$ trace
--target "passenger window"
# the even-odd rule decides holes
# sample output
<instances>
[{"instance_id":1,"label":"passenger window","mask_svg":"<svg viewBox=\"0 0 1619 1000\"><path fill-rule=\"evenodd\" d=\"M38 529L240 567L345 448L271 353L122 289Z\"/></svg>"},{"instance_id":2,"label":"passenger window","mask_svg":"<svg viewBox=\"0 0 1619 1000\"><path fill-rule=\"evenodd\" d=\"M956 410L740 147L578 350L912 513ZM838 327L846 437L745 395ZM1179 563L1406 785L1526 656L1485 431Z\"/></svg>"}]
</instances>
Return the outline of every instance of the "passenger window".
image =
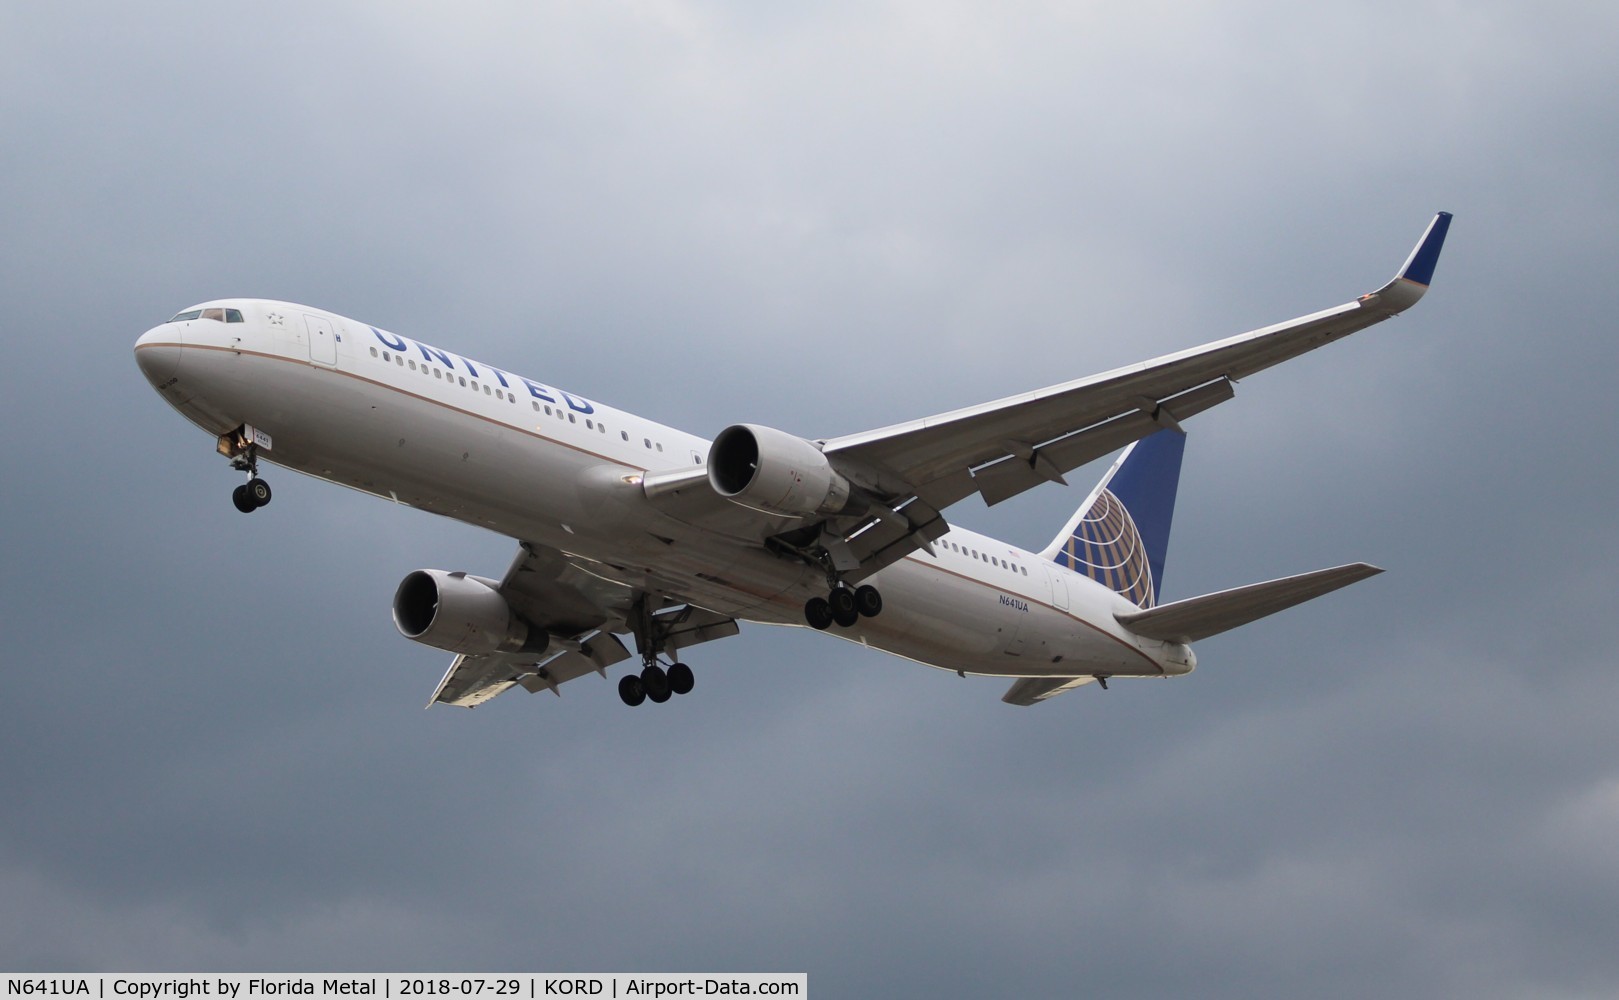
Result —
<instances>
[{"instance_id":1,"label":"passenger window","mask_svg":"<svg viewBox=\"0 0 1619 1000\"><path fill-rule=\"evenodd\" d=\"M659 453L663 451L663 447L661 443L657 443L656 445L656 449Z\"/></svg>"},{"instance_id":2,"label":"passenger window","mask_svg":"<svg viewBox=\"0 0 1619 1000\"><path fill-rule=\"evenodd\" d=\"M532 405L535 412L540 412L540 404L536 401L532 401Z\"/></svg>"},{"instance_id":3,"label":"passenger window","mask_svg":"<svg viewBox=\"0 0 1619 1000\"><path fill-rule=\"evenodd\" d=\"M388 362L392 360L392 357L388 351L384 351L382 355L382 360Z\"/></svg>"},{"instance_id":4,"label":"passenger window","mask_svg":"<svg viewBox=\"0 0 1619 1000\"><path fill-rule=\"evenodd\" d=\"M588 419L587 418L586 423L587 429L594 429L594 424L592 420Z\"/></svg>"},{"instance_id":5,"label":"passenger window","mask_svg":"<svg viewBox=\"0 0 1619 1000\"><path fill-rule=\"evenodd\" d=\"M567 418L570 423L577 423L576 417L574 413L569 413Z\"/></svg>"},{"instance_id":6,"label":"passenger window","mask_svg":"<svg viewBox=\"0 0 1619 1000\"><path fill-rule=\"evenodd\" d=\"M415 361L411 360L408 367L412 370L416 370L417 366Z\"/></svg>"},{"instance_id":7,"label":"passenger window","mask_svg":"<svg viewBox=\"0 0 1619 1000\"><path fill-rule=\"evenodd\" d=\"M483 385L483 390L486 396L492 394L492 388L487 384Z\"/></svg>"},{"instance_id":8,"label":"passenger window","mask_svg":"<svg viewBox=\"0 0 1619 1000\"><path fill-rule=\"evenodd\" d=\"M378 349L375 347L370 347L370 354L373 358L378 357Z\"/></svg>"},{"instance_id":9,"label":"passenger window","mask_svg":"<svg viewBox=\"0 0 1619 1000\"><path fill-rule=\"evenodd\" d=\"M465 377L459 377L459 384L463 387L467 386L467 381Z\"/></svg>"},{"instance_id":10,"label":"passenger window","mask_svg":"<svg viewBox=\"0 0 1619 1000\"><path fill-rule=\"evenodd\" d=\"M433 370L434 377L437 379L442 378L442 370L435 367Z\"/></svg>"},{"instance_id":11,"label":"passenger window","mask_svg":"<svg viewBox=\"0 0 1619 1000\"><path fill-rule=\"evenodd\" d=\"M621 431L621 435L623 440L627 442L629 438L627 431Z\"/></svg>"},{"instance_id":12,"label":"passenger window","mask_svg":"<svg viewBox=\"0 0 1619 1000\"><path fill-rule=\"evenodd\" d=\"M548 404L543 408L543 412L548 416L552 414L552 409Z\"/></svg>"},{"instance_id":13,"label":"passenger window","mask_svg":"<svg viewBox=\"0 0 1619 1000\"><path fill-rule=\"evenodd\" d=\"M395 361L398 366L403 367L404 365L404 357L401 355L395 355Z\"/></svg>"}]
</instances>

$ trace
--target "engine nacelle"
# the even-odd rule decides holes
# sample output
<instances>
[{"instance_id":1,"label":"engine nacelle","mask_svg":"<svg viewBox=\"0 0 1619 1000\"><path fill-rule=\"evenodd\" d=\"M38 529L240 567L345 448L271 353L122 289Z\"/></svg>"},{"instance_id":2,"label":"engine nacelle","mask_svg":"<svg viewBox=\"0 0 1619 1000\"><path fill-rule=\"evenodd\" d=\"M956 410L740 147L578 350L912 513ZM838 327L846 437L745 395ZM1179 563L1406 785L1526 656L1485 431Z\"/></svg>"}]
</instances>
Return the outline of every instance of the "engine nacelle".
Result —
<instances>
[{"instance_id":1,"label":"engine nacelle","mask_svg":"<svg viewBox=\"0 0 1619 1000\"><path fill-rule=\"evenodd\" d=\"M393 603L393 618L399 632L407 638L451 652L476 655L503 652L543 652L550 640L544 631L533 629L515 613L492 584L462 573L428 569L410 572L397 588Z\"/></svg>"},{"instance_id":2,"label":"engine nacelle","mask_svg":"<svg viewBox=\"0 0 1619 1000\"><path fill-rule=\"evenodd\" d=\"M800 517L838 514L849 508L852 489L850 482L833 468L823 452L806 440L769 427L741 424L723 429L712 444L707 463L708 478L715 491L738 504L773 514Z\"/></svg>"}]
</instances>

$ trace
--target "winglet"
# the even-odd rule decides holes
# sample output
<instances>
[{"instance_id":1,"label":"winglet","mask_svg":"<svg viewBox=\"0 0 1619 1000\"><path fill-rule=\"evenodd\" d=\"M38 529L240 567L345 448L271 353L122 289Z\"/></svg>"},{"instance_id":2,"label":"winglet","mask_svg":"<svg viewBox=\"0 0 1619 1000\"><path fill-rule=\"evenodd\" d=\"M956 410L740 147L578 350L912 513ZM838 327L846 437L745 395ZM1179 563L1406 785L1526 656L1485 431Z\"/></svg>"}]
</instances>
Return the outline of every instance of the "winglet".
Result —
<instances>
[{"instance_id":1,"label":"winglet","mask_svg":"<svg viewBox=\"0 0 1619 1000\"><path fill-rule=\"evenodd\" d=\"M1450 212L1438 212L1398 274L1398 278L1426 287L1431 284L1433 275L1452 217Z\"/></svg>"},{"instance_id":2,"label":"winglet","mask_svg":"<svg viewBox=\"0 0 1619 1000\"><path fill-rule=\"evenodd\" d=\"M1394 279L1374 293L1364 296L1361 300L1361 305L1375 307L1389 315L1395 315L1415 305L1428 289L1452 218L1451 213L1439 212L1434 218Z\"/></svg>"}]
</instances>

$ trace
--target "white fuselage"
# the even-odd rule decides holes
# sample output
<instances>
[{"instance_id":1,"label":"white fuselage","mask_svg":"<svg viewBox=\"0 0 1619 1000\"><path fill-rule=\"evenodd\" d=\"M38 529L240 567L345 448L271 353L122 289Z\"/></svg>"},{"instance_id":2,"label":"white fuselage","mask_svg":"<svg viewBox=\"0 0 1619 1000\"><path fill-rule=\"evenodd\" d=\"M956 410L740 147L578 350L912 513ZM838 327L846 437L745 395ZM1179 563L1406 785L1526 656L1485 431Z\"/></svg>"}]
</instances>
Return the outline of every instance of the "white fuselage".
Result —
<instances>
[{"instance_id":1,"label":"white fuselage","mask_svg":"<svg viewBox=\"0 0 1619 1000\"><path fill-rule=\"evenodd\" d=\"M726 616L771 624L802 625L805 600L826 592L826 576L797 558L773 552L714 513L683 519L648 500L640 482L645 474L701 468L710 442L623 411L321 310L267 300L231 300L207 304L240 310L240 323L201 318L159 325L138 339L136 357L146 376L173 406L214 436L246 424L269 433L273 444L260 458L303 473L561 550L587 571L632 587L660 590ZM956 527L926 550L913 553L870 578L884 596L884 613L833 633L935 667L972 674L1040 677L1183 674L1194 662L1188 647L1137 637L1118 625L1113 614L1136 608L1108 589L1033 553Z\"/></svg>"}]
</instances>

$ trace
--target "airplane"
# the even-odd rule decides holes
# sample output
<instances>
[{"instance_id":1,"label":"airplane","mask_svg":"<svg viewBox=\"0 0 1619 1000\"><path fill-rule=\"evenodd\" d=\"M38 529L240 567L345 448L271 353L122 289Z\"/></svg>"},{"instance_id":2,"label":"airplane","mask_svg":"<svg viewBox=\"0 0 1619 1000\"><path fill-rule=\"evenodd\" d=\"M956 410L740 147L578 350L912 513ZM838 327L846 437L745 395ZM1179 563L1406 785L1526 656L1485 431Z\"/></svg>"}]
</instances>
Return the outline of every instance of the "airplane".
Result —
<instances>
[{"instance_id":1,"label":"airplane","mask_svg":"<svg viewBox=\"0 0 1619 1000\"><path fill-rule=\"evenodd\" d=\"M1024 707L1112 677L1181 677L1197 665L1190 644L1382 572L1358 562L1166 603L1159 598L1185 440L1183 421L1234 396L1236 381L1401 313L1418 302L1430 285L1452 215L1440 212L1388 284L1334 308L1086 378L864 432L813 440L760 424L735 423L710 441L474 359L313 307L265 299L221 299L189 307L138 337L136 364L165 401L215 439L217 450L246 480L232 493L236 509L249 514L272 500L260 464L269 463L504 534L518 541L517 555L500 579L429 568L408 573L393 597L393 622L404 637L456 655L427 703L475 707L514 687L561 695L561 684L633 659L616 692L630 707L692 692L695 675L677 656L688 647L738 634L740 622L806 626L953 673L1010 679L1003 701ZM1046 548L1035 552L949 524L942 512L973 494L992 506L1123 448L1122 454Z\"/></svg>"}]
</instances>

